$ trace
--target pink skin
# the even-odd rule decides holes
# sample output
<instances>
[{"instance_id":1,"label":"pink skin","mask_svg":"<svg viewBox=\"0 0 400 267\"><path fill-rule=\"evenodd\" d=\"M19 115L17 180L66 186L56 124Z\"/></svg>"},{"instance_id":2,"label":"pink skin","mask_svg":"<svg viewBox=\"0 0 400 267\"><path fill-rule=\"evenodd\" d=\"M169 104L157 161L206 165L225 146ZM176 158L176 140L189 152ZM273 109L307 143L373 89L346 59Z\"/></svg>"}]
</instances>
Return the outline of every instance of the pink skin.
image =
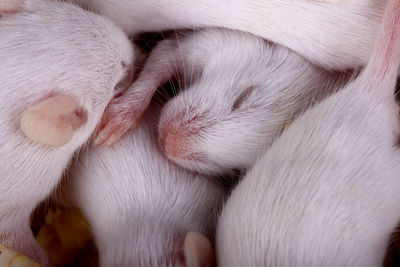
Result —
<instances>
[{"instance_id":1,"label":"pink skin","mask_svg":"<svg viewBox=\"0 0 400 267\"><path fill-rule=\"evenodd\" d=\"M136 127L142 115L147 108L153 95L159 84L156 84L154 80L149 79L149 76L157 75L163 75L163 80L167 81L168 79L167 75L169 71L155 70L156 74L153 72L148 72L145 68L143 71L143 75L138 78L132 86L135 86L133 90L128 89L125 94L112 99L105 111L103 115L101 123L98 130L94 145L110 146L116 142L130 129ZM149 81L153 81L153 83L149 83Z\"/></svg>"},{"instance_id":2,"label":"pink skin","mask_svg":"<svg viewBox=\"0 0 400 267\"><path fill-rule=\"evenodd\" d=\"M136 106L135 103L126 102L121 98L114 98L106 109L103 115L102 120L97 130L97 136L93 144L95 145L108 146L112 145L116 142L130 129L136 127L145 108L143 108L143 104L148 101L141 101L140 98L131 98L139 101ZM146 90L147 93L150 90ZM135 106L135 109L131 108Z\"/></svg>"}]
</instances>

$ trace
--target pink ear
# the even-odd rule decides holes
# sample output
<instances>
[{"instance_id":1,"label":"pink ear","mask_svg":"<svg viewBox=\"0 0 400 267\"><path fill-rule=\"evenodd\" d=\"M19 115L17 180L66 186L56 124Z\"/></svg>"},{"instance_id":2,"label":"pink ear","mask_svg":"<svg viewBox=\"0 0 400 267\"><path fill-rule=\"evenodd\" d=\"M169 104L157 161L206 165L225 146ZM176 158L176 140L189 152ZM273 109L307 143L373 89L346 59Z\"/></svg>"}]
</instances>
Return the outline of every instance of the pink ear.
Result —
<instances>
[{"instance_id":1,"label":"pink ear","mask_svg":"<svg viewBox=\"0 0 400 267\"><path fill-rule=\"evenodd\" d=\"M25 1L23 0L0 0L0 12L16 12L20 10L23 6Z\"/></svg>"},{"instance_id":2,"label":"pink ear","mask_svg":"<svg viewBox=\"0 0 400 267\"><path fill-rule=\"evenodd\" d=\"M211 267L215 266L215 254L211 244L209 240L205 236L200 233L192 231L186 235L183 246L184 262L184 267Z\"/></svg>"},{"instance_id":3,"label":"pink ear","mask_svg":"<svg viewBox=\"0 0 400 267\"><path fill-rule=\"evenodd\" d=\"M74 97L63 95L56 95L58 96L51 97L33 106L25 111L20 122L21 129L26 136L35 142L43 145L55 147L63 146L71 140L75 130L82 126L87 120L86 114L80 106L79 102Z\"/></svg>"}]
</instances>

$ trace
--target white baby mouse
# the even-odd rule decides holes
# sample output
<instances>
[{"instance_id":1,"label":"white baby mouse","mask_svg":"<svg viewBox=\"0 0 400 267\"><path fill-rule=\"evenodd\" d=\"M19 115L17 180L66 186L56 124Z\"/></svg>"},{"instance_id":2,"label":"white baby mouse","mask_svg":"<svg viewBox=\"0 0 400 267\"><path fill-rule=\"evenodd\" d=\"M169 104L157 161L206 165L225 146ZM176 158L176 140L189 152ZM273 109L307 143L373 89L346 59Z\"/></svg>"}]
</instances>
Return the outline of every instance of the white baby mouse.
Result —
<instances>
[{"instance_id":1,"label":"white baby mouse","mask_svg":"<svg viewBox=\"0 0 400 267\"><path fill-rule=\"evenodd\" d=\"M155 102L149 109L139 127L126 135L116 144L108 148L97 147L82 151L74 164L61 192L69 195L70 203L75 204L80 208L91 226L99 252L100 266L150 266L185 266L189 267L202 266L213 266L214 252L208 239L214 240L216 219L226 194L223 184L188 171L173 164L164 157L157 144L157 123L159 115L160 105Z\"/></svg>"},{"instance_id":2,"label":"white baby mouse","mask_svg":"<svg viewBox=\"0 0 400 267\"><path fill-rule=\"evenodd\" d=\"M252 33L263 38L288 47L314 63L330 69L338 69L342 70L366 64L373 47L374 38L377 34L387 0L298 0L294 1L284 0L200 0L196 1L190 0L71 0L110 18L117 22L128 34L133 35L140 32L157 31L186 28L191 29L202 27L221 27L235 29Z\"/></svg>"},{"instance_id":3,"label":"white baby mouse","mask_svg":"<svg viewBox=\"0 0 400 267\"><path fill-rule=\"evenodd\" d=\"M339 92L327 98L303 114L287 128L255 166L251 169L233 192L227 203L219 220L217 234L217 257L219 266L247 266L348 267L374 267L382 265L391 233L396 227L400 218L400 190L399 109L394 97L397 72L400 64L400 0L389 0L381 32L369 63L357 79Z\"/></svg>"},{"instance_id":4,"label":"white baby mouse","mask_svg":"<svg viewBox=\"0 0 400 267\"><path fill-rule=\"evenodd\" d=\"M231 30L214 28L184 34L180 37L168 39L159 43L152 52L139 77L123 95L112 100L103 117L109 123L101 129L97 140L105 140L106 145L112 143L131 126L135 124L145 106L140 106L141 103L147 103L158 86L166 82L169 78L179 76L182 86L187 88L168 102L162 111L159 126L160 144L167 157L183 167L203 173L226 173L234 169L244 170L251 166L296 115L337 88L339 83L344 83L348 77L324 70L314 65L285 47L267 42L250 34Z\"/></svg>"},{"instance_id":5,"label":"white baby mouse","mask_svg":"<svg viewBox=\"0 0 400 267\"><path fill-rule=\"evenodd\" d=\"M0 8L0 177L0 245L5 245L47 266L46 254L35 240L29 226L31 213L39 202L46 198L59 181L64 170L73 154L89 137L98 123L106 106L113 96L128 85L130 69L135 56L134 48L124 33L109 20L88 12L74 5L57 1L27 0L1 1Z\"/></svg>"}]
</instances>

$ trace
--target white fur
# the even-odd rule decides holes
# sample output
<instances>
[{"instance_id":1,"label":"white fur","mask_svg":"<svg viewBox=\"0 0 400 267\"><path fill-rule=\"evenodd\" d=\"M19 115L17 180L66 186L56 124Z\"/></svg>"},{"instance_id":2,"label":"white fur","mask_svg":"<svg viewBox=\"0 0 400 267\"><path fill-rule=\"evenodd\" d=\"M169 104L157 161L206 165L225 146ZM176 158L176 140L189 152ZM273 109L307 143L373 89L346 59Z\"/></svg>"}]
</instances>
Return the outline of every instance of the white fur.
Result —
<instances>
[{"instance_id":1,"label":"white fur","mask_svg":"<svg viewBox=\"0 0 400 267\"><path fill-rule=\"evenodd\" d=\"M400 153L398 145L399 131L398 108L393 95L397 71L400 61L400 15L400 0L392 0L389 5L394 12L387 16L385 27L369 64L358 79L339 92L307 111L292 124L271 147L233 192L224 209L218 225L217 236L217 250L219 266L261 266L336 267L357 266L364 267L381 266L390 235L400 219L398 208L400 201Z\"/></svg>"},{"instance_id":2,"label":"white fur","mask_svg":"<svg viewBox=\"0 0 400 267\"><path fill-rule=\"evenodd\" d=\"M0 242L40 262L46 267L47 263L46 254L35 241L29 226L30 214L39 202L46 198L59 181L63 171L73 154L89 137L98 122L105 107L114 94L114 87L123 76L125 71L121 65L121 60L130 65L134 58L134 49L124 33L109 21L70 4L48 1L26 0L21 10L11 14L3 13L0 22L0 182ZM23 134L19 127L21 116L26 109L48 97L59 93L76 97L87 112L87 123L77 130L69 143L59 148L51 148L34 143Z\"/></svg>"},{"instance_id":3,"label":"white fur","mask_svg":"<svg viewBox=\"0 0 400 267\"><path fill-rule=\"evenodd\" d=\"M175 146L180 147L185 146L188 156L175 156L167 151L166 155L176 163L186 168L204 173L216 173L227 172L235 168L244 170L253 164L293 118L308 107L338 88L338 81L343 82L342 75L331 73L313 65L287 48L266 42L249 34L224 29L210 29L191 34L180 40L168 40L156 47L150 58L159 58L153 62L148 62L144 70L147 75L147 83L157 84L153 81L161 78L156 69L177 72L184 77L186 89L168 102L162 112L159 127L161 144L165 149L167 135L178 133L182 136ZM166 64L164 55L169 48L170 61ZM143 87L135 86L141 79L132 85L131 91L136 91ZM172 49L169 43L174 41L175 44Z\"/></svg>"},{"instance_id":4,"label":"white fur","mask_svg":"<svg viewBox=\"0 0 400 267\"><path fill-rule=\"evenodd\" d=\"M101 266L181 266L180 256L185 235L190 231L194 230L202 233L213 241L217 215L225 195L225 191L220 184L205 177L184 170L171 163L163 156L156 143L157 138L156 125L158 118L159 108L154 104L138 128L134 131L128 133L120 142L109 148L92 148L81 153L72 168L70 177L66 182L67 187L62 189L70 193L70 199L81 209L91 225L99 252Z\"/></svg>"},{"instance_id":5,"label":"white fur","mask_svg":"<svg viewBox=\"0 0 400 267\"><path fill-rule=\"evenodd\" d=\"M220 1L208 0L72 0L115 20L128 34L135 34L139 32L186 28L194 28L214 26L230 28L249 32L288 47L315 63L331 69L344 69L364 65L367 61L372 50L373 41L378 31L386 0L348 0L335 3L325 3L315 0L298 0L294 1L282 0L226 0Z\"/></svg>"}]
</instances>

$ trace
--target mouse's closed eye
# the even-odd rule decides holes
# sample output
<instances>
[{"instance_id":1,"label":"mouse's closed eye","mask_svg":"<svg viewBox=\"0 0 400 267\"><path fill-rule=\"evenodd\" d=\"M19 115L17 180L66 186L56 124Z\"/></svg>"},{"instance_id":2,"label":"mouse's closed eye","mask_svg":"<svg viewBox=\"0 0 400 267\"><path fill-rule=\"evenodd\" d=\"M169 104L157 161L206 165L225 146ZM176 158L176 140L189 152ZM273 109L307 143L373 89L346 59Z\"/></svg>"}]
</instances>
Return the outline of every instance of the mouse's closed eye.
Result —
<instances>
[{"instance_id":1,"label":"mouse's closed eye","mask_svg":"<svg viewBox=\"0 0 400 267\"><path fill-rule=\"evenodd\" d=\"M249 97L251 95L255 88L255 86L250 86L244 90L236 99L233 104L231 110L232 112L238 110L242 105Z\"/></svg>"}]
</instances>

